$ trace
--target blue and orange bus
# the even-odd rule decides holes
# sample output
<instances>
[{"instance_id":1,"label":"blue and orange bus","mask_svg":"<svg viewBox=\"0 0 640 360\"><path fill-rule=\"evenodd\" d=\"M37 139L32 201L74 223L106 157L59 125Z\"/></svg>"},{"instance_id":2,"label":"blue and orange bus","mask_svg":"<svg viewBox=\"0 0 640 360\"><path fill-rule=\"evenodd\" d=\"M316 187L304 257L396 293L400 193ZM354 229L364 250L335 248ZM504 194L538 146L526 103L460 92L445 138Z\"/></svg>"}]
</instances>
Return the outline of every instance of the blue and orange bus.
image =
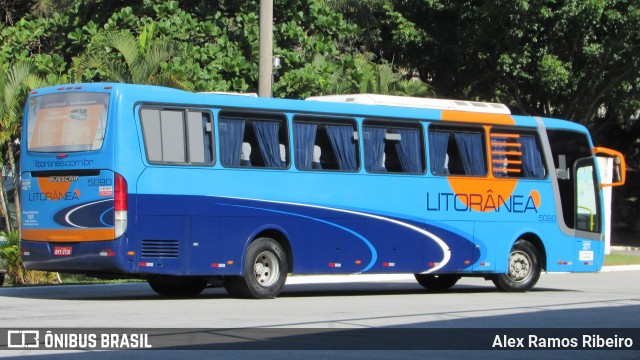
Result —
<instances>
[{"instance_id":1,"label":"blue and orange bus","mask_svg":"<svg viewBox=\"0 0 640 360\"><path fill-rule=\"evenodd\" d=\"M42 88L31 92L25 107L21 164L22 217L21 254L27 269L80 273L101 277L143 277L157 293L170 296L198 295L207 285L223 285L233 297L272 298L279 294L289 274L412 273L425 289L449 289L463 276L477 276L492 280L502 291L526 291L535 286L541 271L584 272L600 270L604 258L602 186L624 183L624 158L615 151L594 147L585 128L572 122L545 118L512 115L506 106L499 104L375 95L344 95L295 100L273 99L228 94L192 93L168 88L127 84L95 83ZM595 154L614 157L618 176L611 184L601 184Z\"/></svg>"}]
</instances>

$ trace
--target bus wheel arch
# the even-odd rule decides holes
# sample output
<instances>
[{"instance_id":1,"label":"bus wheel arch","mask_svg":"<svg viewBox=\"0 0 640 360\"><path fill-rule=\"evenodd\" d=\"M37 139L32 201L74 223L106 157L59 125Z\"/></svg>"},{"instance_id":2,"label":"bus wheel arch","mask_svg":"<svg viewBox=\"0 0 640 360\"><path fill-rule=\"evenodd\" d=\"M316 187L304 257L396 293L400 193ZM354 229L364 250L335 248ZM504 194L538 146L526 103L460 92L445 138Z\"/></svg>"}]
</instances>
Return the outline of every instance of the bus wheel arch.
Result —
<instances>
[{"instance_id":1,"label":"bus wheel arch","mask_svg":"<svg viewBox=\"0 0 640 360\"><path fill-rule=\"evenodd\" d=\"M275 229L268 229L260 232L255 236L253 238L252 242L261 237L270 238L274 240L280 244L285 252L288 266L287 269L288 274L293 272L293 267L294 261L292 248L287 236L283 233L285 232Z\"/></svg>"},{"instance_id":2,"label":"bus wheel arch","mask_svg":"<svg viewBox=\"0 0 640 360\"><path fill-rule=\"evenodd\" d=\"M533 233L526 233L517 238L520 240L525 240L533 245L536 249L539 255L540 264L543 271L546 271L547 267L547 257L546 250L542 241L540 237Z\"/></svg>"},{"instance_id":3,"label":"bus wheel arch","mask_svg":"<svg viewBox=\"0 0 640 360\"><path fill-rule=\"evenodd\" d=\"M256 235L246 248L242 263L242 274L238 276L228 276L224 278L223 284L229 294L236 297L263 299L276 297L284 286L289 271L291 267L289 260L291 256L290 245L284 234L275 230L265 230Z\"/></svg>"},{"instance_id":4,"label":"bus wheel arch","mask_svg":"<svg viewBox=\"0 0 640 360\"><path fill-rule=\"evenodd\" d=\"M513 245L509 253L507 271L506 273L496 274L491 277L492 281L499 290L507 292L524 292L530 290L536 284L543 269L543 256L538 247L541 243L536 244L537 237L531 237L521 236ZM545 248L541 248L543 254Z\"/></svg>"}]
</instances>

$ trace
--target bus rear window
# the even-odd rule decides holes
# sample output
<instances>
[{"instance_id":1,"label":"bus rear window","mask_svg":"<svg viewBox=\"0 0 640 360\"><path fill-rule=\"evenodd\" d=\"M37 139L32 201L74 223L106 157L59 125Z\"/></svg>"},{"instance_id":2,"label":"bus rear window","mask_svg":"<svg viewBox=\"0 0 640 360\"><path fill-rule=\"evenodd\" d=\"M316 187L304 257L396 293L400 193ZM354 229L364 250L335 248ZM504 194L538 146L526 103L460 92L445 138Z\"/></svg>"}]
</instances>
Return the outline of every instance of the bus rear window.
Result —
<instances>
[{"instance_id":1,"label":"bus rear window","mask_svg":"<svg viewBox=\"0 0 640 360\"><path fill-rule=\"evenodd\" d=\"M71 152L97 150L102 147L105 132L109 99L109 95L101 93L61 93L34 97L30 99L28 111L28 150L38 152Z\"/></svg>"}]
</instances>

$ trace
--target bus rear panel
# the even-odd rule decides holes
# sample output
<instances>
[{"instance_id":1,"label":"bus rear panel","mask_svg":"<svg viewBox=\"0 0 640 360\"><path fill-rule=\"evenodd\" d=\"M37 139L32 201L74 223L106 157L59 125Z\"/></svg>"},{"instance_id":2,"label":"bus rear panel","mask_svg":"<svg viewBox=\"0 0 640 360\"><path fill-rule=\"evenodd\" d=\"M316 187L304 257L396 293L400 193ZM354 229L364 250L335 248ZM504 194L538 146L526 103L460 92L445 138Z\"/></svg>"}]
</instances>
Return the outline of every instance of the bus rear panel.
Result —
<instances>
[{"instance_id":1,"label":"bus rear panel","mask_svg":"<svg viewBox=\"0 0 640 360\"><path fill-rule=\"evenodd\" d=\"M21 185L22 197L22 252L24 265L31 269L40 270L125 272L132 268L114 255L127 242L122 237L127 225L127 188L125 179L111 169L113 149L105 141L107 131L111 89L99 88L100 92L86 92L77 87L71 89L59 88L56 92L40 95L36 92L29 98L24 131L27 156L23 157Z\"/></svg>"}]
</instances>

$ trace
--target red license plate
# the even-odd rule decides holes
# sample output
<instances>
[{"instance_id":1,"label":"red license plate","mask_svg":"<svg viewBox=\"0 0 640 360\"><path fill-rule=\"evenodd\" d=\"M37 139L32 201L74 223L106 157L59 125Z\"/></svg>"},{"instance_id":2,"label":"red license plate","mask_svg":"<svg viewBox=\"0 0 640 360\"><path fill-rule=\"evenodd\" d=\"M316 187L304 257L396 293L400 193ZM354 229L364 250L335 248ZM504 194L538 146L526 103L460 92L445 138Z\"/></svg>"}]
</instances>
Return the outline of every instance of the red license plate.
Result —
<instances>
[{"instance_id":1,"label":"red license plate","mask_svg":"<svg viewBox=\"0 0 640 360\"><path fill-rule=\"evenodd\" d=\"M71 256L72 254L72 247L70 246L58 246L54 247L53 255L56 256Z\"/></svg>"}]
</instances>

